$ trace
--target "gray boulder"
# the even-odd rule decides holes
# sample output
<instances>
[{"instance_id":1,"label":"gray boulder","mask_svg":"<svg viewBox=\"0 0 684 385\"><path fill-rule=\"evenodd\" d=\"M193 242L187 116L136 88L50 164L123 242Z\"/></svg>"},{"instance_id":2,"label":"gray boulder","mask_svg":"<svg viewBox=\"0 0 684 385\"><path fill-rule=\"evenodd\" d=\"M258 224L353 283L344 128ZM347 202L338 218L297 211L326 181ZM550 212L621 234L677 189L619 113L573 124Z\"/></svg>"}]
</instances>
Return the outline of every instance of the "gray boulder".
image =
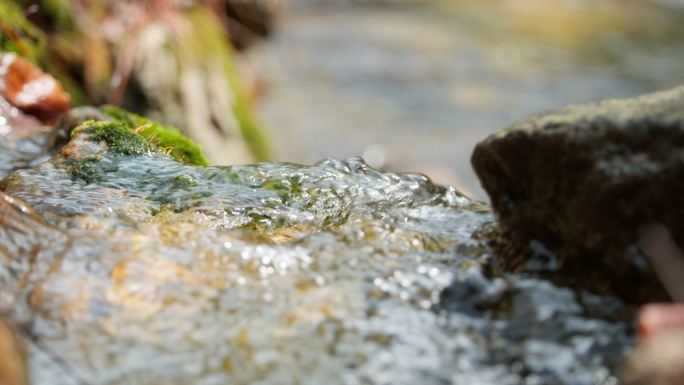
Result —
<instances>
[{"instance_id":1,"label":"gray boulder","mask_svg":"<svg viewBox=\"0 0 684 385\"><path fill-rule=\"evenodd\" d=\"M662 224L669 230L677 244L684 245L684 109L684 87L625 100L610 100L533 116L496 133L477 145L471 159L474 168L484 188L490 196L502 230L518 247L518 256L532 255L526 252L531 242L539 241L559 257L561 276L602 291L609 291L638 302L667 297L650 264L637 247L639 228L654 223ZM510 258L510 267L522 266L529 258Z\"/></svg>"}]
</instances>

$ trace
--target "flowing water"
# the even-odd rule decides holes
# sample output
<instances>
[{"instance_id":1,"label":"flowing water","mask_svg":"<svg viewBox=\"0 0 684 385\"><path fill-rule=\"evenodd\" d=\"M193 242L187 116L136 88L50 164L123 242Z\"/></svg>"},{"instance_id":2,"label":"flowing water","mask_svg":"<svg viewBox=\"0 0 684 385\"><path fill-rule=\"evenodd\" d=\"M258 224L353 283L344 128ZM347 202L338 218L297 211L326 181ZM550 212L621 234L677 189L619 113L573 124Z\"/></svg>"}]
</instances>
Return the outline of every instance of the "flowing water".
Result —
<instances>
[{"instance_id":1,"label":"flowing water","mask_svg":"<svg viewBox=\"0 0 684 385\"><path fill-rule=\"evenodd\" d=\"M532 113L600 99L631 96L679 85L684 81L684 8L681 1L579 0L448 0L398 1L291 0L282 2L283 14L278 32L252 53L251 63L267 84L260 111L281 160L310 163L331 156L343 158L360 154L372 165L393 170L422 171L481 200L486 199L468 162L474 145L494 131Z\"/></svg>"},{"instance_id":2,"label":"flowing water","mask_svg":"<svg viewBox=\"0 0 684 385\"><path fill-rule=\"evenodd\" d=\"M522 274L504 274L493 269L497 258L476 234L493 219L487 208L420 175L378 172L357 158L324 161L313 166L279 163L226 167L198 167L183 165L162 154L126 155L106 151L106 147L77 136L51 161L10 174L0 184L5 194L0 201L0 309L7 319L19 326L29 349L28 362L32 383L37 384L616 384L619 364L632 343L630 312L618 299L554 285L542 273L555 269L552 258Z\"/></svg>"}]
</instances>

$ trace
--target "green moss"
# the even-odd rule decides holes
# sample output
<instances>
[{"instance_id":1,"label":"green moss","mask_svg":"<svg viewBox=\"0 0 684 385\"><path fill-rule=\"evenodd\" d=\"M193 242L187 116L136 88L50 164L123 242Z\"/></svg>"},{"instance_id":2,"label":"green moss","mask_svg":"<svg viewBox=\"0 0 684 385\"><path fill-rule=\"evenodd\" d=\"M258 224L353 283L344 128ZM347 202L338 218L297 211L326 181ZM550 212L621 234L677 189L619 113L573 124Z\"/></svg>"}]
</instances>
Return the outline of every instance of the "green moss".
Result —
<instances>
[{"instance_id":1,"label":"green moss","mask_svg":"<svg viewBox=\"0 0 684 385\"><path fill-rule=\"evenodd\" d=\"M184 163L202 166L208 166L209 162L203 155L200 149L197 145L174 128L170 126L157 123L133 113L121 109L113 106L105 106L101 108L104 113L113 118L119 123L123 125L131 131L133 130L145 139L152 145L167 153L177 160Z\"/></svg>"},{"instance_id":2,"label":"green moss","mask_svg":"<svg viewBox=\"0 0 684 385\"><path fill-rule=\"evenodd\" d=\"M100 181L103 179L102 170L99 166L101 161L100 157L88 157L75 163L70 170L72 176L75 178L81 179L88 183L95 183Z\"/></svg>"},{"instance_id":3,"label":"green moss","mask_svg":"<svg viewBox=\"0 0 684 385\"><path fill-rule=\"evenodd\" d=\"M119 162L115 159L105 156L90 156L80 160L72 161L68 164L68 170L73 178L82 180L89 184L92 183L101 183L109 181L113 173L119 172Z\"/></svg>"},{"instance_id":4,"label":"green moss","mask_svg":"<svg viewBox=\"0 0 684 385\"><path fill-rule=\"evenodd\" d=\"M144 137L137 133L124 123L117 121L86 121L71 132L73 137L76 133L84 132L88 134L90 140L97 142L105 142L112 152L128 155L142 155L151 153L156 149Z\"/></svg>"},{"instance_id":5,"label":"green moss","mask_svg":"<svg viewBox=\"0 0 684 385\"><path fill-rule=\"evenodd\" d=\"M286 179L268 180L264 182L259 186L260 188L272 191L278 194L282 198L280 199L286 200L301 193L301 187L297 180L293 179Z\"/></svg>"}]
</instances>

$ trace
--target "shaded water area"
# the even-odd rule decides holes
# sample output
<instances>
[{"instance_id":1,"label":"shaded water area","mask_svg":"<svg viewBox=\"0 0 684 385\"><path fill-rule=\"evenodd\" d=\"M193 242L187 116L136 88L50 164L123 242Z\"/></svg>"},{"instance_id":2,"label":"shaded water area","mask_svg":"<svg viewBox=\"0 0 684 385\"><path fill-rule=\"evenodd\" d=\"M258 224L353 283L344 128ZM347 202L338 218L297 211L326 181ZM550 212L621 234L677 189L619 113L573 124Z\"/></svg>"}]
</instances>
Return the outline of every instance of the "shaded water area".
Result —
<instances>
[{"instance_id":1,"label":"shaded water area","mask_svg":"<svg viewBox=\"0 0 684 385\"><path fill-rule=\"evenodd\" d=\"M545 1L539 0L499 1L357 1L293 0L284 2L280 31L253 54L252 62L265 79L267 90L260 112L276 143L278 159L310 163L329 156L342 157L364 155L371 164L394 170L422 171L444 183L453 184L478 199L486 199L468 163L474 144L496 130L530 114L571 104L609 98L631 96L679 85L684 81L684 8L678 1Z\"/></svg>"},{"instance_id":2,"label":"shaded water area","mask_svg":"<svg viewBox=\"0 0 684 385\"><path fill-rule=\"evenodd\" d=\"M357 158L324 161L310 167L281 162L229 167L199 167L184 165L159 152L130 155L108 151L105 144L92 142L81 132L49 162L10 174L0 184L6 195L0 202L0 304L3 315L19 326L28 345L30 373L34 384L486 384L616 384L619 364L632 343L630 310L615 298L591 294L579 288L558 287L544 276L558 268L549 254L529 265L525 273L507 274L495 271L497 258L476 234L493 219L488 209L420 175L377 172Z\"/></svg>"}]
</instances>

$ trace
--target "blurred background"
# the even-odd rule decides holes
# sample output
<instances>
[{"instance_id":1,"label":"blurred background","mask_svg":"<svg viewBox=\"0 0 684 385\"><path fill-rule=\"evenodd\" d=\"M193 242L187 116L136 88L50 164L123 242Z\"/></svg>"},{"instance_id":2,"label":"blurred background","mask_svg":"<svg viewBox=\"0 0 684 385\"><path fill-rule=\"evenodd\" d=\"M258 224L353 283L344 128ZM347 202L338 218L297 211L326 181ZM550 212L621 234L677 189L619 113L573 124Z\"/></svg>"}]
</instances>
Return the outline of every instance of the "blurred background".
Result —
<instances>
[{"instance_id":1,"label":"blurred background","mask_svg":"<svg viewBox=\"0 0 684 385\"><path fill-rule=\"evenodd\" d=\"M451 184L476 199L486 199L470 167L469 158L474 145L492 132L533 113L606 98L625 97L684 84L684 1L678 0L356 0L157 0L139 1L60 0L20 1L15 10L0 8L5 49L21 51L64 82L76 104L114 103L178 127L204 147L211 161L222 164L269 160L313 163L327 157L363 156L372 166L387 170L423 172L440 183ZM30 22L26 25L17 23L19 13Z\"/></svg>"},{"instance_id":2,"label":"blurred background","mask_svg":"<svg viewBox=\"0 0 684 385\"><path fill-rule=\"evenodd\" d=\"M537 112L605 98L624 97L684 84L684 1L614 0L451 0L393 1L292 0L281 2L282 13L277 33L252 51L250 58L268 85L257 110L274 140L277 159L311 163L325 156L344 157L362 154L370 164L395 170L424 172L439 182L453 184L475 198L486 199L468 163L474 145L495 130Z\"/></svg>"}]
</instances>

